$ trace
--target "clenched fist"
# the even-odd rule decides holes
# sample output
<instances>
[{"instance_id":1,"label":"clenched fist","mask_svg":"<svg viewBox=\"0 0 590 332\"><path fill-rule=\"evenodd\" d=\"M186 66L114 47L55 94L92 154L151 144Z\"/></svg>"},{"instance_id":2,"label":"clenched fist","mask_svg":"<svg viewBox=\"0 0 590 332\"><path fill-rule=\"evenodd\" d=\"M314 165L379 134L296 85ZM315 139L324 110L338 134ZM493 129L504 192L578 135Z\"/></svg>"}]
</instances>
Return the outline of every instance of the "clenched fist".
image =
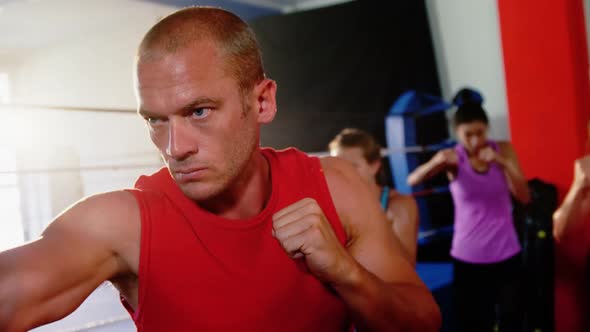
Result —
<instances>
[{"instance_id":1,"label":"clenched fist","mask_svg":"<svg viewBox=\"0 0 590 332\"><path fill-rule=\"evenodd\" d=\"M314 199L305 198L279 211L273 215L273 234L288 255L295 259L304 258L309 271L321 281L331 283L339 283L349 276L349 272L355 265L354 259L340 243L331 226L318 203Z\"/></svg>"}]
</instances>

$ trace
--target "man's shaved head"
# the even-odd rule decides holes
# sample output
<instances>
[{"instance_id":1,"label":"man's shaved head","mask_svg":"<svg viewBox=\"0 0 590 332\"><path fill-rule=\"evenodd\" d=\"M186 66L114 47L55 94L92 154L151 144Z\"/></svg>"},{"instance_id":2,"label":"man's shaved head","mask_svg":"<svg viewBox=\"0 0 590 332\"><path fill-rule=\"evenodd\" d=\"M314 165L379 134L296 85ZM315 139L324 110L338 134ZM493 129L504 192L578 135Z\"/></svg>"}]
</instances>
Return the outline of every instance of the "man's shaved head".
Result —
<instances>
[{"instance_id":1,"label":"man's shaved head","mask_svg":"<svg viewBox=\"0 0 590 332\"><path fill-rule=\"evenodd\" d=\"M252 31L245 22L235 15L222 9L210 7L189 7L175 12L164 18L149 30L140 44L137 56L137 63L155 61L184 50L200 42L211 41L215 43L222 55L227 66L226 70L236 79L242 93L249 91L254 85L264 79L264 72L259 47Z\"/></svg>"}]
</instances>

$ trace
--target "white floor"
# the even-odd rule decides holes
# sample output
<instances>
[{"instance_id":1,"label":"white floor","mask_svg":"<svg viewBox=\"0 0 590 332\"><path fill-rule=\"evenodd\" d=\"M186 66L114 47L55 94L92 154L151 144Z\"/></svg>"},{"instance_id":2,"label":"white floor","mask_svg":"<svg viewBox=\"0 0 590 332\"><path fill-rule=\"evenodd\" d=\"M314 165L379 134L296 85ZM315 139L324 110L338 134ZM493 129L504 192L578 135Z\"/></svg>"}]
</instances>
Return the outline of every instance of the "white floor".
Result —
<instances>
[{"instance_id":1,"label":"white floor","mask_svg":"<svg viewBox=\"0 0 590 332\"><path fill-rule=\"evenodd\" d=\"M98 288L77 310L67 317L57 322L32 330L34 332L134 332L136 329L128 314L119 301L119 295L117 291L111 284L105 283Z\"/></svg>"}]
</instances>

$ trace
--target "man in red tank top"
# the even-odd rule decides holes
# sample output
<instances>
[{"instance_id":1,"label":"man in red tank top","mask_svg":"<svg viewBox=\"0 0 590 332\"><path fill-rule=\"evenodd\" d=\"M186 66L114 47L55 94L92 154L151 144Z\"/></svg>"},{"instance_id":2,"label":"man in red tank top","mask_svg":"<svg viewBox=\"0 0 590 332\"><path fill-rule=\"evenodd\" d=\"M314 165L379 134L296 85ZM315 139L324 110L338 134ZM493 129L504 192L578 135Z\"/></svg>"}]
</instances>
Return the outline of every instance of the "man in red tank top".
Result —
<instances>
[{"instance_id":1,"label":"man in red tank top","mask_svg":"<svg viewBox=\"0 0 590 332\"><path fill-rule=\"evenodd\" d=\"M144 37L137 54L135 81L139 112L147 126L151 138L167 165L161 172L138 179L136 189L116 191L89 197L68 208L46 229L41 239L0 254L0 331L23 331L61 318L74 310L95 288L107 279L117 286L140 331L345 331L352 323L358 331L438 331L441 316L433 298L401 253L399 243L389 230L381 207L351 165L333 158L318 160L291 149L283 152L259 148L260 125L270 123L276 112L276 83L264 76L259 49L250 28L234 14L214 8L194 7L178 11L158 22Z\"/></svg>"}]
</instances>

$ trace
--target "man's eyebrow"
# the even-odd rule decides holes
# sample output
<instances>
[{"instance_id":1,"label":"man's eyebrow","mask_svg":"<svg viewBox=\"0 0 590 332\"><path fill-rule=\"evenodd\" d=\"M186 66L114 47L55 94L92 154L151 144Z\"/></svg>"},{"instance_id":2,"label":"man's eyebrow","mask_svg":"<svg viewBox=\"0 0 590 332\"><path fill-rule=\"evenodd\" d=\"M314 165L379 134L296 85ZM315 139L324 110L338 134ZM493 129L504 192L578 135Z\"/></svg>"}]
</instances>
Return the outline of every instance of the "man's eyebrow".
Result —
<instances>
[{"instance_id":1,"label":"man's eyebrow","mask_svg":"<svg viewBox=\"0 0 590 332\"><path fill-rule=\"evenodd\" d=\"M194 100L183 107L182 108L183 111L190 111L202 105L218 105L222 102L218 99L206 97L200 97L195 99Z\"/></svg>"},{"instance_id":2,"label":"man's eyebrow","mask_svg":"<svg viewBox=\"0 0 590 332\"><path fill-rule=\"evenodd\" d=\"M206 97L199 97L190 102L184 106L178 111L182 113L193 110L194 109L201 105L220 105L221 101L218 99ZM161 116L161 115L139 107L138 112L139 115L145 118L156 118Z\"/></svg>"}]
</instances>

